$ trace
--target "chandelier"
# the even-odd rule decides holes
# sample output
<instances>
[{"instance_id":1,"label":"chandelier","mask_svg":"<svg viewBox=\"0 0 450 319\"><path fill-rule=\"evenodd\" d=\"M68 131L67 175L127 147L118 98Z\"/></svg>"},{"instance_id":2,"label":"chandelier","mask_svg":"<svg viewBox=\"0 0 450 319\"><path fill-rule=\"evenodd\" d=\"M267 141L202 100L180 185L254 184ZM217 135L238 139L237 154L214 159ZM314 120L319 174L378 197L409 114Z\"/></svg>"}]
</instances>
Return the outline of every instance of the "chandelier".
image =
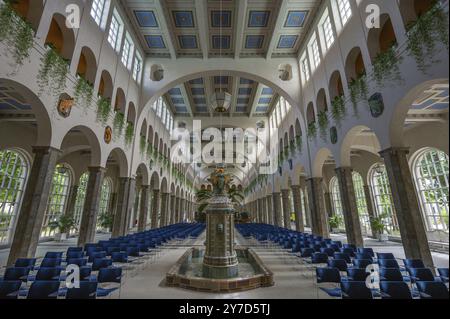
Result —
<instances>
[{"instance_id":1,"label":"chandelier","mask_svg":"<svg viewBox=\"0 0 450 319\"><path fill-rule=\"evenodd\" d=\"M230 107L231 103L232 95L227 92L222 91L218 91L213 94L210 103L212 110L217 113L224 113L228 111Z\"/></svg>"}]
</instances>

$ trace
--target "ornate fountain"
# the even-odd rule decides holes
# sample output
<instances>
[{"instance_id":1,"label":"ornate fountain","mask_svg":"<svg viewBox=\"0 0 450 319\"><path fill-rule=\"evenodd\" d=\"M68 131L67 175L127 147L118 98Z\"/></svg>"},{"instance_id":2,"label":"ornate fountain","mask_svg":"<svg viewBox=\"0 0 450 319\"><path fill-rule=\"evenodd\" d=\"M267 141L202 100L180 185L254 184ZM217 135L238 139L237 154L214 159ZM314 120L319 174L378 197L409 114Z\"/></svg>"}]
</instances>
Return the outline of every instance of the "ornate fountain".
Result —
<instances>
[{"instance_id":1,"label":"ornate fountain","mask_svg":"<svg viewBox=\"0 0 450 319\"><path fill-rule=\"evenodd\" d=\"M191 248L184 254L166 275L166 284L169 286L209 292L225 292L242 291L264 287L273 286L273 274L262 262L253 250L239 247L235 247L234 206L226 191L231 181L230 175L225 174L224 167L218 167L208 180L213 186L213 190L208 202L206 213L206 249Z\"/></svg>"}]
</instances>

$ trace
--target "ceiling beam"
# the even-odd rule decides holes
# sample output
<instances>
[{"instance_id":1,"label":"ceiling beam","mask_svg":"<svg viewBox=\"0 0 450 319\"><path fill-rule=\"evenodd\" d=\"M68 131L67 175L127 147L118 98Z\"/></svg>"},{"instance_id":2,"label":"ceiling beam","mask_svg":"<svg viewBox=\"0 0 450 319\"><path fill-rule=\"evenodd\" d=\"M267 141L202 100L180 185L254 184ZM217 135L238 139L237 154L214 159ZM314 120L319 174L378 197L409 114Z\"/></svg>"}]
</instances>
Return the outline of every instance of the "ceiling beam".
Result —
<instances>
[{"instance_id":1,"label":"ceiling beam","mask_svg":"<svg viewBox=\"0 0 450 319\"><path fill-rule=\"evenodd\" d=\"M177 57L176 51L173 42L172 34L174 33L169 30L169 26L166 20L166 16L165 13L166 11L162 3L165 0L156 0L155 3L156 8L159 13L159 17L162 31L165 36L168 40L166 44L168 47L171 57L171 59L176 59Z\"/></svg>"},{"instance_id":2,"label":"ceiling beam","mask_svg":"<svg viewBox=\"0 0 450 319\"><path fill-rule=\"evenodd\" d=\"M253 116L256 111L256 109L258 105L260 96L261 96L263 88L263 85L262 85L258 83L256 90L256 93L255 93L253 98L251 110L249 116L250 118L253 117Z\"/></svg>"},{"instance_id":3,"label":"ceiling beam","mask_svg":"<svg viewBox=\"0 0 450 319\"><path fill-rule=\"evenodd\" d=\"M208 45L209 41L208 30L209 30L208 25L209 25L208 20L207 1L201 0L195 0L195 5L197 17L198 26L200 42L203 58L205 60L209 58L208 49Z\"/></svg>"},{"instance_id":4,"label":"ceiling beam","mask_svg":"<svg viewBox=\"0 0 450 319\"><path fill-rule=\"evenodd\" d=\"M233 84L232 85L232 93L231 91L232 99L230 109L230 117L233 117L233 115L236 111L238 96L239 82L240 78L238 77L232 77Z\"/></svg>"},{"instance_id":5,"label":"ceiling beam","mask_svg":"<svg viewBox=\"0 0 450 319\"><path fill-rule=\"evenodd\" d=\"M185 83L181 86L180 87L183 98L186 103L185 104L189 114L191 117L195 117L194 116L192 109L193 101L191 96L188 92L187 88L186 87L186 83Z\"/></svg>"},{"instance_id":6,"label":"ceiling beam","mask_svg":"<svg viewBox=\"0 0 450 319\"><path fill-rule=\"evenodd\" d=\"M288 0L281 0L281 2L277 15L277 19L272 33L270 42L266 55L266 59L270 59L272 56L274 50L278 44L278 37L276 33L277 30L281 30L283 27L284 23L283 16L287 9L288 5Z\"/></svg>"},{"instance_id":7,"label":"ceiling beam","mask_svg":"<svg viewBox=\"0 0 450 319\"><path fill-rule=\"evenodd\" d=\"M247 7L248 5L247 0L235 0L238 2L238 6L235 12L237 13L236 21L235 26L235 54L234 58L236 59L240 59L240 54L242 47L245 29L246 19Z\"/></svg>"}]
</instances>

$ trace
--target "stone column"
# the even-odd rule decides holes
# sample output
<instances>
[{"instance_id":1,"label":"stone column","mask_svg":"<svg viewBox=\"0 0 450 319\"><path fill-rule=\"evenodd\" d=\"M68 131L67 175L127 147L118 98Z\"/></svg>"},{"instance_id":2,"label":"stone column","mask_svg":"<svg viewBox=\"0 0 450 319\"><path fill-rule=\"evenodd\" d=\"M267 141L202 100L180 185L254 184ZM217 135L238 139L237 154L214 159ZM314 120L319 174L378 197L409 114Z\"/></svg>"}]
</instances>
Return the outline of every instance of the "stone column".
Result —
<instances>
[{"instance_id":1,"label":"stone column","mask_svg":"<svg viewBox=\"0 0 450 319\"><path fill-rule=\"evenodd\" d=\"M274 219L274 215L272 201L272 195L268 195L266 196L266 200L268 215L268 224L273 225L275 224Z\"/></svg>"},{"instance_id":2,"label":"stone column","mask_svg":"<svg viewBox=\"0 0 450 319\"><path fill-rule=\"evenodd\" d=\"M258 209L259 223L263 223L263 198L259 198L258 201Z\"/></svg>"},{"instance_id":3,"label":"stone column","mask_svg":"<svg viewBox=\"0 0 450 319\"><path fill-rule=\"evenodd\" d=\"M170 194L168 193L162 193L161 196L161 225L159 226L163 227L168 225L168 217L169 212L168 207L168 201Z\"/></svg>"},{"instance_id":4,"label":"stone column","mask_svg":"<svg viewBox=\"0 0 450 319\"><path fill-rule=\"evenodd\" d=\"M138 227L137 232L141 232L145 231L147 223L147 214L149 207L149 185L143 185L141 188L140 210L139 214L138 223Z\"/></svg>"},{"instance_id":5,"label":"stone column","mask_svg":"<svg viewBox=\"0 0 450 319\"><path fill-rule=\"evenodd\" d=\"M330 192L326 192L324 193L325 207L326 214L328 217L332 217L334 215L334 211L332 205L332 195Z\"/></svg>"},{"instance_id":6,"label":"stone column","mask_svg":"<svg viewBox=\"0 0 450 319\"><path fill-rule=\"evenodd\" d=\"M185 200L184 198L180 198L180 208L179 223L182 223L184 221L185 211Z\"/></svg>"},{"instance_id":7,"label":"stone column","mask_svg":"<svg viewBox=\"0 0 450 319\"><path fill-rule=\"evenodd\" d=\"M175 210L176 204L175 199L176 199L175 195L170 195L170 220L169 224L171 225L176 223L176 208Z\"/></svg>"},{"instance_id":8,"label":"stone column","mask_svg":"<svg viewBox=\"0 0 450 319\"><path fill-rule=\"evenodd\" d=\"M56 165L60 151L51 147L33 147L34 158L23 197L21 206L7 263L8 266L13 265L18 258L34 257L41 231L43 221L46 210L53 177Z\"/></svg>"},{"instance_id":9,"label":"stone column","mask_svg":"<svg viewBox=\"0 0 450 319\"><path fill-rule=\"evenodd\" d=\"M178 224L179 222L180 216L179 218L180 214L180 198L178 197L176 197L175 202L175 224Z\"/></svg>"},{"instance_id":10,"label":"stone column","mask_svg":"<svg viewBox=\"0 0 450 319\"><path fill-rule=\"evenodd\" d=\"M390 183L395 211L397 217L406 258L417 259L423 260L425 266L434 269L433 261L419 204L407 158L409 151L407 148L390 148L379 152L385 162L387 173Z\"/></svg>"},{"instance_id":11,"label":"stone column","mask_svg":"<svg viewBox=\"0 0 450 319\"><path fill-rule=\"evenodd\" d=\"M102 187L103 179L106 169L101 167L89 167L89 176L86 190L86 194L83 211L82 213L79 231L78 244L79 247L83 247L87 243L93 243L95 240L96 227L97 221L97 217L101 195L101 191Z\"/></svg>"},{"instance_id":12,"label":"stone column","mask_svg":"<svg viewBox=\"0 0 450 319\"><path fill-rule=\"evenodd\" d=\"M155 229L159 227L158 219L158 215L160 207L160 192L158 189L154 189L153 192L152 212L151 217L151 229Z\"/></svg>"},{"instance_id":13,"label":"stone column","mask_svg":"<svg viewBox=\"0 0 450 319\"><path fill-rule=\"evenodd\" d=\"M324 195L322 185L322 178L311 178L306 181L307 183L309 201L309 205L311 213L311 226L313 235L321 236L325 238L329 238L329 232L327 218L324 205Z\"/></svg>"},{"instance_id":14,"label":"stone column","mask_svg":"<svg viewBox=\"0 0 450 319\"><path fill-rule=\"evenodd\" d=\"M142 187L140 186L135 188L136 192L135 193L133 208L132 214L130 218L129 217L129 222L128 224L130 228L134 228L138 224L139 220L140 208L140 194L142 190Z\"/></svg>"},{"instance_id":15,"label":"stone column","mask_svg":"<svg viewBox=\"0 0 450 319\"><path fill-rule=\"evenodd\" d=\"M370 187L368 185L364 185L364 191L366 202L369 218L371 218L375 217L375 212L371 195ZM372 229L371 228L372 233L372 237L375 238L377 237L377 232L376 232Z\"/></svg>"},{"instance_id":16,"label":"stone column","mask_svg":"<svg viewBox=\"0 0 450 319\"><path fill-rule=\"evenodd\" d=\"M134 190L134 179L125 177L119 177L119 184L116 202L116 212L114 217L112 234L112 238L123 236L126 234L128 228L127 221L127 216L132 208L133 207L132 200L131 200L134 196L134 191L130 190L133 188ZM133 192L133 194L129 193Z\"/></svg>"},{"instance_id":17,"label":"stone column","mask_svg":"<svg viewBox=\"0 0 450 319\"><path fill-rule=\"evenodd\" d=\"M283 191L282 189L282 202L283 208L284 222L284 226L285 228L290 230L291 228L291 214L292 210L290 201L289 196L290 195L288 189L284 189Z\"/></svg>"},{"instance_id":18,"label":"stone column","mask_svg":"<svg viewBox=\"0 0 450 319\"><path fill-rule=\"evenodd\" d=\"M137 203L136 188L136 180L131 178L130 183L128 201L128 209L126 215L126 219L125 228L123 231L124 234L127 235L131 227L131 219L134 213L137 208L136 201Z\"/></svg>"},{"instance_id":19,"label":"stone column","mask_svg":"<svg viewBox=\"0 0 450 319\"><path fill-rule=\"evenodd\" d=\"M267 202L265 197L262 197L262 201L263 215L262 221L264 224L268 224L267 207Z\"/></svg>"},{"instance_id":20,"label":"stone column","mask_svg":"<svg viewBox=\"0 0 450 319\"><path fill-rule=\"evenodd\" d=\"M71 186L67 203L67 206L65 214L66 216L73 217L74 215L76 200L79 186L78 185L74 185L72 186Z\"/></svg>"},{"instance_id":21,"label":"stone column","mask_svg":"<svg viewBox=\"0 0 450 319\"><path fill-rule=\"evenodd\" d=\"M355 245L358 247L364 247L364 242L362 234L361 227L358 210L354 188L352 174L352 169L349 167L340 167L335 170L336 172L339 185L340 194L342 205L348 243Z\"/></svg>"},{"instance_id":22,"label":"stone column","mask_svg":"<svg viewBox=\"0 0 450 319\"><path fill-rule=\"evenodd\" d=\"M279 192L275 192L272 194L273 198L273 205L274 217L275 225L279 227L283 227L283 223L281 211L282 208L281 203L281 195Z\"/></svg>"},{"instance_id":23,"label":"stone column","mask_svg":"<svg viewBox=\"0 0 450 319\"><path fill-rule=\"evenodd\" d=\"M292 185L291 187L293 198L295 214L296 230L298 232L304 232L304 231L303 210L301 203L301 189L299 185Z\"/></svg>"}]
</instances>

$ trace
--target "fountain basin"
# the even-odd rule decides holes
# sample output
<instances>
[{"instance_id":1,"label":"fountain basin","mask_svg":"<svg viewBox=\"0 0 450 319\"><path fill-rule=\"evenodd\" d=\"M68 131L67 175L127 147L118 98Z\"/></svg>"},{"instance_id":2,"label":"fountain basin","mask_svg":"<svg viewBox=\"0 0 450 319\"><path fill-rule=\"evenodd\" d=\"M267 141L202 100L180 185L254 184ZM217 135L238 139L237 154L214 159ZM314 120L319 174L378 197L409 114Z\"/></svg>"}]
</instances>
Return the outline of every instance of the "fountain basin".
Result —
<instances>
[{"instance_id":1,"label":"fountain basin","mask_svg":"<svg viewBox=\"0 0 450 319\"><path fill-rule=\"evenodd\" d=\"M204 292L221 292L225 293L245 291L259 288L273 286L273 273L266 267L258 256L252 249L240 248L236 248L236 253L239 261L238 268L238 273L235 278L221 279L204 278L203 267L203 258L205 251L197 248L191 248L182 256L166 275L166 285L170 287L176 287Z\"/></svg>"}]
</instances>

